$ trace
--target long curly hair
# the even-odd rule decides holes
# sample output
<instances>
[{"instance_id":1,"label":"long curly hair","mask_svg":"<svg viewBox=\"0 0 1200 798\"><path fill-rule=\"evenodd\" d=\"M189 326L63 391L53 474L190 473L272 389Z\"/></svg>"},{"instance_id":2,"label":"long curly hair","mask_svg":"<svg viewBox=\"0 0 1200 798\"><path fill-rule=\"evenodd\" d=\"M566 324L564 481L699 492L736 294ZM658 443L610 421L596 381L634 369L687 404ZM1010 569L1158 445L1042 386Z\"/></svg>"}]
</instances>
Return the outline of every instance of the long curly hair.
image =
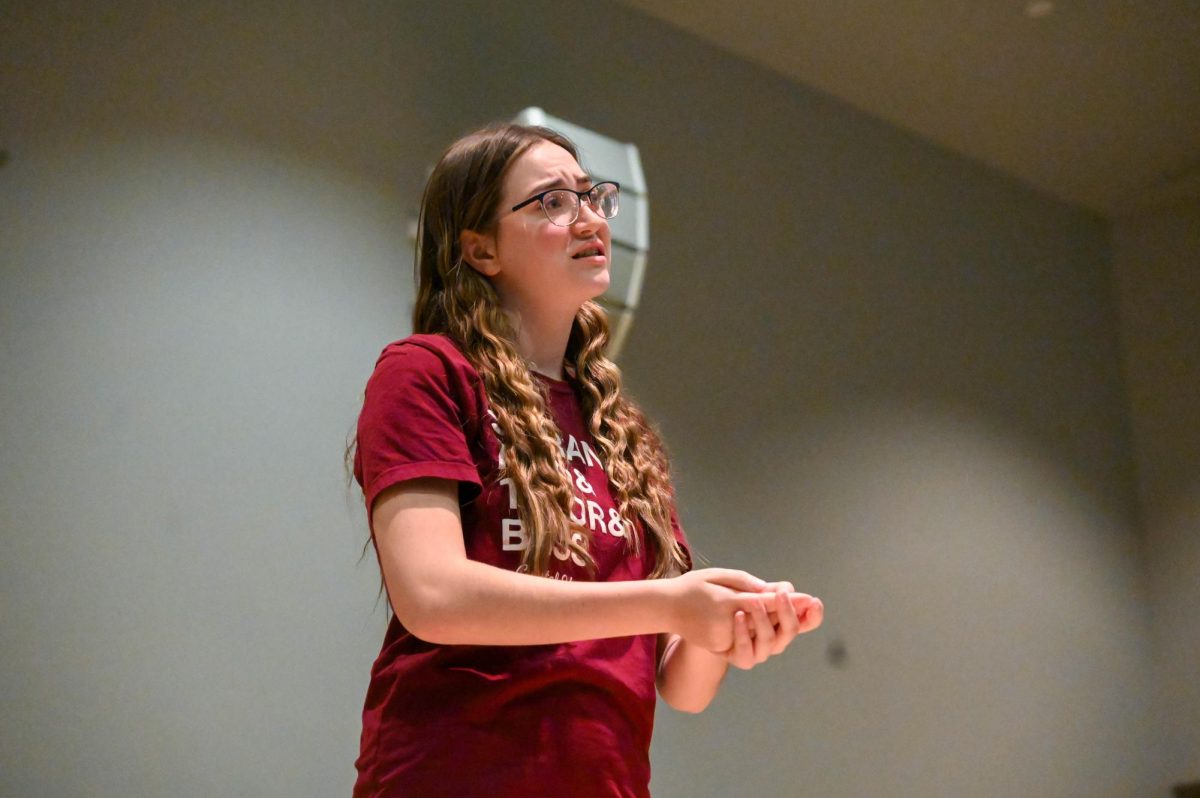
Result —
<instances>
[{"instance_id":1,"label":"long curly hair","mask_svg":"<svg viewBox=\"0 0 1200 798\"><path fill-rule=\"evenodd\" d=\"M446 150L428 179L421 202L415 257L417 295L413 313L413 333L440 333L449 337L480 374L505 452L498 479L510 478L529 545L523 553L523 570L540 575L548 573L554 551L576 553L592 571L596 566L589 552L590 530L570 520L573 492L559 430L548 408L547 388L531 376L530 363L515 350L516 333L490 281L464 261L459 242L462 230L495 233L504 180L515 160L541 140L562 146L578 161L577 149L567 138L548 128L498 122L464 136ZM599 449L622 519L638 518L654 546L654 564L649 578L662 578L688 569L687 557L673 534L671 520L673 496L668 458L662 439L643 413L623 393L620 369L605 356L610 333L607 317L601 305L589 300L581 305L573 321L563 366L575 378L584 419ZM626 543L632 553L639 554L645 544L636 524L626 524ZM346 451L346 464L352 463L356 439Z\"/></svg>"}]
</instances>

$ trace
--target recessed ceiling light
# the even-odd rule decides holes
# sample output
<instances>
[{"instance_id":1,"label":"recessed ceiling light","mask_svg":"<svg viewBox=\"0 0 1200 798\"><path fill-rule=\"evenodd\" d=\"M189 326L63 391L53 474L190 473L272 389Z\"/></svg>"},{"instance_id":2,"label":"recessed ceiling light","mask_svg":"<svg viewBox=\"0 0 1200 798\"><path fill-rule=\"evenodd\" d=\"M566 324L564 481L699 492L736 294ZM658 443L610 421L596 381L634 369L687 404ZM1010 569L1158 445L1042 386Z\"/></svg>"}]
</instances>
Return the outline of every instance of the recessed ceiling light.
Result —
<instances>
[{"instance_id":1,"label":"recessed ceiling light","mask_svg":"<svg viewBox=\"0 0 1200 798\"><path fill-rule=\"evenodd\" d=\"M1054 9L1054 3L1049 0L1033 0L1026 4L1025 12L1028 17L1032 19L1042 18L1049 15Z\"/></svg>"}]
</instances>

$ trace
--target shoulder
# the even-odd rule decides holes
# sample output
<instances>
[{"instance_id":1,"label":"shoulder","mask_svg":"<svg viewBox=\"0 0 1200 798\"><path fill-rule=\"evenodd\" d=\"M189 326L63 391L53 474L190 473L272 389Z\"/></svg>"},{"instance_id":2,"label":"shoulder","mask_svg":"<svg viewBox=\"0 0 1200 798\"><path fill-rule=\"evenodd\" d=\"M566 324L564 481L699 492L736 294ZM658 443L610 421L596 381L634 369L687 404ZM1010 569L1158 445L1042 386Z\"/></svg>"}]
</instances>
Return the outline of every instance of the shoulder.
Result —
<instances>
[{"instance_id":1,"label":"shoulder","mask_svg":"<svg viewBox=\"0 0 1200 798\"><path fill-rule=\"evenodd\" d=\"M384 347L366 386L365 405L387 413L403 411L406 416L419 409L441 408L462 423L467 423L486 413L487 401L482 378L449 337L437 334L419 334L395 341Z\"/></svg>"},{"instance_id":2,"label":"shoulder","mask_svg":"<svg viewBox=\"0 0 1200 798\"><path fill-rule=\"evenodd\" d=\"M404 373L413 376L422 376L470 385L478 384L479 376L476 370L465 357L456 343L444 334L415 334L391 343L384 347L376 362L374 375Z\"/></svg>"},{"instance_id":3,"label":"shoulder","mask_svg":"<svg viewBox=\"0 0 1200 798\"><path fill-rule=\"evenodd\" d=\"M407 356L416 361L429 361L434 359L449 363L459 364L470 367L469 363L456 343L445 334L414 334L405 338L394 341L385 346L377 361L377 365L390 357L399 356Z\"/></svg>"}]
</instances>

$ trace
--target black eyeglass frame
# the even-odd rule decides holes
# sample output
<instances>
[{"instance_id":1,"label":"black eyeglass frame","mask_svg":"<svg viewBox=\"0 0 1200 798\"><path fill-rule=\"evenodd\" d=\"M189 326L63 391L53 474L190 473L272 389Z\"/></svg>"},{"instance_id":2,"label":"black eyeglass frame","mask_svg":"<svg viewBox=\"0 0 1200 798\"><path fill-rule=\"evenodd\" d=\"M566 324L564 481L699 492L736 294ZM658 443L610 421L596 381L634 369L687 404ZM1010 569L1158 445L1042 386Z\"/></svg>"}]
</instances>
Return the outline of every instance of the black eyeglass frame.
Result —
<instances>
[{"instance_id":1,"label":"black eyeglass frame","mask_svg":"<svg viewBox=\"0 0 1200 798\"><path fill-rule=\"evenodd\" d=\"M513 206L509 212L514 212L532 203L542 201L546 195L556 192L567 192L575 194L578 198L575 217L569 223L559 226L568 226L578 220L578 215L581 211L584 197L588 197L588 204L596 211L596 205L593 201L592 194L597 188L607 185L611 185L616 189L619 203L620 185L617 181L603 181L595 184L585 191L578 191L567 188L550 188ZM556 224L550 218L543 205L543 211L551 223Z\"/></svg>"}]
</instances>

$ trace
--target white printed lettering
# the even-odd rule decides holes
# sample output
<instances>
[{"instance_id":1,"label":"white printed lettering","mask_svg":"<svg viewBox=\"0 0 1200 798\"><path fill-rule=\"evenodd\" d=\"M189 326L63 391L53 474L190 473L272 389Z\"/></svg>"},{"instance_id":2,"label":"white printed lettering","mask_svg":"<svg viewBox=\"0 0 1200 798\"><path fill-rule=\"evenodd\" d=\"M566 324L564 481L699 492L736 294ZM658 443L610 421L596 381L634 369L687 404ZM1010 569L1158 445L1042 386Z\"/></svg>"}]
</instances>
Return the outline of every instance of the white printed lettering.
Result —
<instances>
[{"instance_id":1,"label":"white printed lettering","mask_svg":"<svg viewBox=\"0 0 1200 798\"><path fill-rule=\"evenodd\" d=\"M578 567L583 567L587 564L578 552L563 544L556 544L552 551L555 557L561 560L565 560L569 557ZM571 536L572 542L579 546L583 546L585 542L585 538L581 532L575 531Z\"/></svg>"},{"instance_id":2,"label":"white printed lettering","mask_svg":"<svg viewBox=\"0 0 1200 798\"><path fill-rule=\"evenodd\" d=\"M619 515L618 511L614 508L609 508L609 521L607 529L608 534L617 537L623 537L625 534L625 527L623 519Z\"/></svg>"},{"instance_id":3,"label":"white printed lettering","mask_svg":"<svg viewBox=\"0 0 1200 798\"><path fill-rule=\"evenodd\" d=\"M569 435L565 455L568 463L574 459L584 460L579 449L578 443L573 435Z\"/></svg>"},{"instance_id":4,"label":"white printed lettering","mask_svg":"<svg viewBox=\"0 0 1200 798\"><path fill-rule=\"evenodd\" d=\"M604 522L604 515L603 508L596 502L589 500L586 502L588 511L588 527L593 531L603 531L605 527Z\"/></svg>"},{"instance_id":5,"label":"white printed lettering","mask_svg":"<svg viewBox=\"0 0 1200 798\"><path fill-rule=\"evenodd\" d=\"M520 519L511 519L507 518L503 520L502 543L502 550L507 551L523 551L528 547L529 541Z\"/></svg>"},{"instance_id":6,"label":"white printed lettering","mask_svg":"<svg viewBox=\"0 0 1200 798\"><path fill-rule=\"evenodd\" d=\"M511 478L507 478L500 480L500 484L507 486L509 499L508 508L510 510L516 510L517 506L516 495Z\"/></svg>"},{"instance_id":7,"label":"white printed lettering","mask_svg":"<svg viewBox=\"0 0 1200 798\"><path fill-rule=\"evenodd\" d=\"M593 451L586 441L581 443L586 457L586 462L590 465L594 465L603 469L603 464L597 455Z\"/></svg>"},{"instance_id":8,"label":"white printed lettering","mask_svg":"<svg viewBox=\"0 0 1200 798\"><path fill-rule=\"evenodd\" d=\"M575 476L575 486L578 490L587 495L594 495L595 492L593 488L587 480L584 474L577 469L572 469Z\"/></svg>"}]
</instances>

